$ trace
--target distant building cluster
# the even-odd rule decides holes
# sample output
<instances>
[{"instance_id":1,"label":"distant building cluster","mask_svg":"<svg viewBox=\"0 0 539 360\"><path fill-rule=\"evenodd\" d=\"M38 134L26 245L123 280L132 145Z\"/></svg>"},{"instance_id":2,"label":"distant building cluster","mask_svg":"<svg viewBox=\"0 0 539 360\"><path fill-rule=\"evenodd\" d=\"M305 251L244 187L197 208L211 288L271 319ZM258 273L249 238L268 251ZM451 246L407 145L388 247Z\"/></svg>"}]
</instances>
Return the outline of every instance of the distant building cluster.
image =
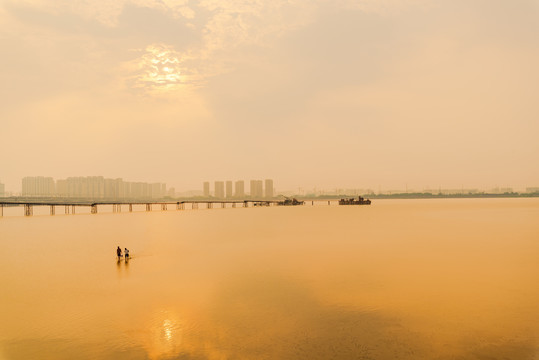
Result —
<instances>
[{"instance_id":1,"label":"distant building cluster","mask_svg":"<svg viewBox=\"0 0 539 360\"><path fill-rule=\"evenodd\" d=\"M5 185L2 183L0 183L0 197L4 197L5 195Z\"/></svg>"},{"instance_id":2,"label":"distant building cluster","mask_svg":"<svg viewBox=\"0 0 539 360\"><path fill-rule=\"evenodd\" d=\"M22 196L27 197L56 197L79 198L106 199L152 199L163 198L171 193L167 193L166 184L160 183L127 182L120 178L112 179L108 179L101 176L75 177L69 177L66 179L60 179L56 181L51 177L36 176L38 177L26 177L22 179Z\"/></svg>"},{"instance_id":3,"label":"distant building cluster","mask_svg":"<svg viewBox=\"0 0 539 360\"><path fill-rule=\"evenodd\" d=\"M253 199L270 198L274 198L274 187L272 179L263 180L250 180L250 191L248 195L245 190L245 183L242 179L234 182L230 181L214 181L214 191L210 192L210 182L203 182L203 196L208 197L212 196L216 198L223 199L228 198L226 199L234 198L239 199L248 197Z\"/></svg>"}]
</instances>

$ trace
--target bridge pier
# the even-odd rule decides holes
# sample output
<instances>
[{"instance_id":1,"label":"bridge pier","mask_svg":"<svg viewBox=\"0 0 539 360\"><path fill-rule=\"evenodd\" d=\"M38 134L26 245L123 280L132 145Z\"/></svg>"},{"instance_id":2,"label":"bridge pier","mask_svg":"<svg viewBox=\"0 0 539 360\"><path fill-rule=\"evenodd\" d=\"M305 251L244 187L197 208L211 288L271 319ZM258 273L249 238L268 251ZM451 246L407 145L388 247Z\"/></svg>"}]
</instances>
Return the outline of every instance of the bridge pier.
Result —
<instances>
[{"instance_id":1,"label":"bridge pier","mask_svg":"<svg viewBox=\"0 0 539 360\"><path fill-rule=\"evenodd\" d=\"M4 205L2 204L0 204L0 217L3 217L3 209Z\"/></svg>"},{"instance_id":2,"label":"bridge pier","mask_svg":"<svg viewBox=\"0 0 539 360\"><path fill-rule=\"evenodd\" d=\"M98 205L95 204L91 205L91 214L97 214L97 206Z\"/></svg>"},{"instance_id":3,"label":"bridge pier","mask_svg":"<svg viewBox=\"0 0 539 360\"><path fill-rule=\"evenodd\" d=\"M65 214L69 214L69 205L65 205Z\"/></svg>"},{"instance_id":4,"label":"bridge pier","mask_svg":"<svg viewBox=\"0 0 539 360\"><path fill-rule=\"evenodd\" d=\"M236 204L234 201L232 204L232 208L236 208Z\"/></svg>"},{"instance_id":5,"label":"bridge pier","mask_svg":"<svg viewBox=\"0 0 539 360\"><path fill-rule=\"evenodd\" d=\"M162 211L166 211L167 209L167 204L161 204L161 209Z\"/></svg>"},{"instance_id":6,"label":"bridge pier","mask_svg":"<svg viewBox=\"0 0 539 360\"><path fill-rule=\"evenodd\" d=\"M132 206L132 204L129 204L129 212L132 212L133 211Z\"/></svg>"},{"instance_id":7,"label":"bridge pier","mask_svg":"<svg viewBox=\"0 0 539 360\"><path fill-rule=\"evenodd\" d=\"M208 202L207 205L207 209L212 209L213 208L213 204Z\"/></svg>"},{"instance_id":8,"label":"bridge pier","mask_svg":"<svg viewBox=\"0 0 539 360\"><path fill-rule=\"evenodd\" d=\"M55 215L55 207L56 206L52 205L50 207L50 215Z\"/></svg>"},{"instance_id":9,"label":"bridge pier","mask_svg":"<svg viewBox=\"0 0 539 360\"><path fill-rule=\"evenodd\" d=\"M152 207L151 204L146 204L146 211L152 211Z\"/></svg>"},{"instance_id":10,"label":"bridge pier","mask_svg":"<svg viewBox=\"0 0 539 360\"><path fill-rule=\"evenodd\" d=\"M32 205L26 204L24 206L24 215L27 216L32 216L33 214L33 209Z\"/></svg>"},{"instance_id":11,"label":"bridge pier","mask_svg":"<svg viewBox=\"0 0 539 360\"><path fill-rule=\"evenodd\" d=\"M74 205L72 205L72 214L75 214L75 210L76 206Z\"/></svg>"},{"instance_id":12,"label":"bridge pier","mask_svg":"<svg viewBox=\"0 0 539 360\"><path fill-rule=\"evenodd\" d=\"M192 209L198 209L198 203L192 203Z\"/></svg>"}]
</instances>

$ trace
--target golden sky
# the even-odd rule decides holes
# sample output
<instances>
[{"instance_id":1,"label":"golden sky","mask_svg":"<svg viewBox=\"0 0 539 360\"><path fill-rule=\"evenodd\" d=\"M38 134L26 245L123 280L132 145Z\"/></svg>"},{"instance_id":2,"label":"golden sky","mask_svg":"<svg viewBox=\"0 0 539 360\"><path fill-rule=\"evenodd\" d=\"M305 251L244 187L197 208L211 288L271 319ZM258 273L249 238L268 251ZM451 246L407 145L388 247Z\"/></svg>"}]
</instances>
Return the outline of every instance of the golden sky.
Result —
<instances>
[{"instance_id":1,"label":"golden sky","mask_svg":"<svg viewBox=\"0 0 539 360\"><path fill-rule=\"evenodd\" d=\"M446 188L474 188L539 186L539 0L197 0L0 0L0 129L2 149L0 153L0 179L8 190L19 191L21 177L38 175L59 177L97 175L134 181L165 182L177 190L200 189L202 181L274 178L277 189L318 188Z\"/></svg>"}]
</instances>

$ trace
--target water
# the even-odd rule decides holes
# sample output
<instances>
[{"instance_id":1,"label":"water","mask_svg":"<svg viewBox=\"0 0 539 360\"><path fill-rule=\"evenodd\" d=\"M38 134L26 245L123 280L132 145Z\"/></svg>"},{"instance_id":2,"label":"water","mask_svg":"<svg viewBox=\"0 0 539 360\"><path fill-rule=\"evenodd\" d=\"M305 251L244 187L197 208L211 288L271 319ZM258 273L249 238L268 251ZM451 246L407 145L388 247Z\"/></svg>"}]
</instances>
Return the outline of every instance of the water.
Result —
<instances>
[{"instance_id":1,"label":"water","mask_svg":"<svg viewBox=\"0 0 539 360\"><path fill-rule=\"evenodd\" d=\"M115 214L6 217L0 219L0 359L437 359L539 359L539 199L462 199L454 200L377 200L370 206L314 206L140 212ZM129 248L133 257L128 263L116 261L115 250L118 245Z\"/></svg>"}]
</instances>

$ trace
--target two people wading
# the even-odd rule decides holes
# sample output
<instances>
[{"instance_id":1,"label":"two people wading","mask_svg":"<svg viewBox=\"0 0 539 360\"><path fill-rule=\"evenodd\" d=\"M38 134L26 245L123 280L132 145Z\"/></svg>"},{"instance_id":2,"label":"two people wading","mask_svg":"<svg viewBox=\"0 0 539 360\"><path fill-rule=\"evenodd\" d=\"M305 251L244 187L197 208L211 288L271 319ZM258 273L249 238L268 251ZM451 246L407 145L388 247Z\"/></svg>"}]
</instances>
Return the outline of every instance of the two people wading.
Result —
<instances>
[{"instance_id":1,"label":"two people wading","mask_svg":"<svg viewBox=\"0 0 539 360\"><path fill-rule=\"evenodd\" d=\"M118 261L120 261L122 256L122 251L120 247L118 246L116 250L117 254ZM126 261L129 260L129 251L126 247L124 251L124 256Z\"/></svg>"}]
</instances>

